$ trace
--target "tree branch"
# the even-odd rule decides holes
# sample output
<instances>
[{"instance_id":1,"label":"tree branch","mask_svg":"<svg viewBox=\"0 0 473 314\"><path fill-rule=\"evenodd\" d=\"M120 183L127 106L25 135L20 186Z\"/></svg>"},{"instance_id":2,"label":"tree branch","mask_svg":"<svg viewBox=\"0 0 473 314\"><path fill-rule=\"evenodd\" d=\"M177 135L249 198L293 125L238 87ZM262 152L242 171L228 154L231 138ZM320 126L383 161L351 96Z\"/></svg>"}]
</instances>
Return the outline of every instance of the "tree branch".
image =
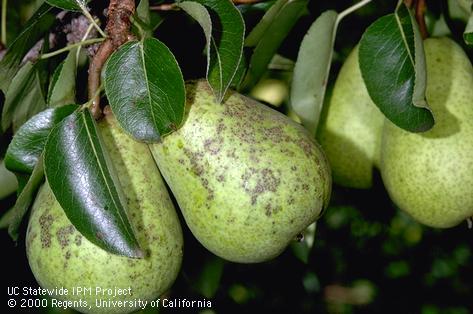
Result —
<instances>
[{"instance_id":1,"label":"tree branch","mask_svg":"<svg viewBox=\"0 0 473 314\"><path fill-rule=\"evenodd\" d=\"M102 43L89 66L88 83L88 90L89 98L94 98L90 110L95 119L99 119L102 115L102 110L100 106L100 96L97 92L100 86L101 73L103 66L110 55L119 47L126 42L127 42L130 34L129 32L131 24L130 18L135 10L135 0L111 0L108 9L108 19L106 27L106 31L108 35L107 39Z\"/></svg>"}]
</instances>

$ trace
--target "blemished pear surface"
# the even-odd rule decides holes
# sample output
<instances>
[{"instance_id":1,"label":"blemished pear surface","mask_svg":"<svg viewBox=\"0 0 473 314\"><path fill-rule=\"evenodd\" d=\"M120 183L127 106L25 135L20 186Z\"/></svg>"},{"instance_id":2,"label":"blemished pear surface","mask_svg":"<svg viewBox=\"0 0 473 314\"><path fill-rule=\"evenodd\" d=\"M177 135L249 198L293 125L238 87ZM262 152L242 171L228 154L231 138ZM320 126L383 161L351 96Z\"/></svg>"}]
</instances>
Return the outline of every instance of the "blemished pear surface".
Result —
<instances>
[{"instance_id":1,"label":"blemished pear surface","mask_svg":"<svg viewBox=\"0 0 473 314\"><path fill-rule=\"evenodd\" d=\"M427 69L427 82L426 97L435 118L435 126L425 133L411 133L403 130L387 121L384 128L382 146L382 163L381 168L383 181L394 203L421 223L429 226L442 228L455 226L473 214L473 123L473 68L462 48L450 39L444 38L424 40Z\"/></svg>"},{"instance_id":2,"label":"blemished pear surface","mask_svg":"<svg viewBox=\"0 0 473 314\"><path fill-rule=\"evenodd\" d=\"M187 98L188 113L184 125L177 131L163 138L161 143L152 145L151 150L164 177L174 195L193 234L208 250L225 259L236 262L249 263L268 260L280 254L295 236L318 218L329 199L331 188L331 179L329 167L322 151L303 128L285 116L257 102L235 92L229 92L223 104L217 104L208 85L204 80L187 84Z\"/></svg>"},{"instance_id":3,"label":"blemished pear surface","mask_svg":"<svg viewBox=\"0 0 473 314\"><path fill-rule=\"evenodd\" d=\"M333 180L339 185L352 188L370 188L372 185L373 171L375 167L379 167L381 139L384 120L384 116L372 101L367 91L359 68L358 55L358 45L347 58L338 75L328 106L327 113L322 122L318 137L321 144L331 165Z\"/></svg>"},{"instance_id":4,"label":"blemished pear surface","mask_svg":"<svg viewBox=\"0 0 473 314\"><path fill-rule=\"evenodd\" d=\"M75 306L78 311L89 313L129 313L137 309L136 304L129 304L113 307L101 307L96 305L100 300L127 301L139 299L149 301L156 299L172 285L179 271L183 253L182 249L183 243L182 233L178 218L163 181L147 146L132 139L119 128L114 118L108 116L98 124L109 152L126 197L129 218L145 256L143 259L134 259L109 253L90 242L79 233L71 223L60 206L47 183L42 186L33 206L26 237L27 254L31 270L41 287L50 289L63 287L69 289L69 295L64 297L58 296L54 298L65 300L82 300L87 302L87 306ZM114 297L107 295L96 295L96 287L130 289L133 295L118 295ZM72 295L72 287L81 287L92 288L92 294Z\"/></svg>"}]
</instances>

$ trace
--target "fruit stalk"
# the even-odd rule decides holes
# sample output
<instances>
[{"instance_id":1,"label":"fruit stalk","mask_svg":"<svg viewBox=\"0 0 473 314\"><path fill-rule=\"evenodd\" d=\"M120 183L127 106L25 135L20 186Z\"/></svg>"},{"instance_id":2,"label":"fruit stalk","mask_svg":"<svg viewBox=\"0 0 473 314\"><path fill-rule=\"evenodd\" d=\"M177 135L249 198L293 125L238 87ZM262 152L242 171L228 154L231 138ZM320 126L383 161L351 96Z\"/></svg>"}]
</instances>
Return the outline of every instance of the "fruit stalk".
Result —
<instances>
[{"instance_id":1,"label":"fruit stalk","mask_svg":"<svg viewBox=\"0 0 473 314\"><path fill-rule=\"evenodd\" d=\"M90 64L89 68L88 85L88 93L90 98L93 98L90 110L95 119L99 119L102 115L102 111L100 105L100 96L97 92L100 85L100 76L103 66L110 55L119 47L129 40L129 31L131 24L130 16L135 12L135 0L124 0L120 1L116 0L111 0L108 9L108 19L106 27L106 31L108 35L107 39L102 43Z\"/></svg>"},{"instance_id":2,"label":"fruit stalk","mask_svg":"<svg viewBox=\"0 0 473 314\"><path fill-rule=\"evenodd\" d=\"M417 0L416 3L415 14L416 18L422 38L425 39L429 36L426 25L424 16L425 14L426 9L426 5L425 0Z\"/></svg>"}]
</instances>

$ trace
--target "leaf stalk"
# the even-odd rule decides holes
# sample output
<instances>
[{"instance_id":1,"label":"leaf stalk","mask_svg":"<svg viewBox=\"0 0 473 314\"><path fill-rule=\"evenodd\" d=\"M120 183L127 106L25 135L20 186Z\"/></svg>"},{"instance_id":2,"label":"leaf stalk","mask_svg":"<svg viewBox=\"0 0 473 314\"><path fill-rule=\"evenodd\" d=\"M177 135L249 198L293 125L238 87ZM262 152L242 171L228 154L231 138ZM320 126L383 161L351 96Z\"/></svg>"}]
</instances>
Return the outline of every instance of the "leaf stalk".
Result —
<instances>
[{"instance_id":1,"label":"leaf stalk","mask_svg":"<svg viewBox=\"0 0 473 314\"><path fill-rule=\"evenodd\" d=\"M91 39L78 42L74 44L69 45L65 47L49 53L43 54L41 55L40 59L47 59L49 58L60 54L71 50L77 47L78 47L95 44L96 43L102 42L106 39L104 38L95 38Z\"/></svg>"},{"instance_id":2,"label":"leaf stalk","mask_svg":"<svg viewBox=\"0 0 473 314\"><path fill-rule=\"evenodd\" d=\"M344 18L355 11L373 1L371 0L363 0L353 5L339 13L338 15L336 24L337 24Z\"/></svg>"}]
</instances>

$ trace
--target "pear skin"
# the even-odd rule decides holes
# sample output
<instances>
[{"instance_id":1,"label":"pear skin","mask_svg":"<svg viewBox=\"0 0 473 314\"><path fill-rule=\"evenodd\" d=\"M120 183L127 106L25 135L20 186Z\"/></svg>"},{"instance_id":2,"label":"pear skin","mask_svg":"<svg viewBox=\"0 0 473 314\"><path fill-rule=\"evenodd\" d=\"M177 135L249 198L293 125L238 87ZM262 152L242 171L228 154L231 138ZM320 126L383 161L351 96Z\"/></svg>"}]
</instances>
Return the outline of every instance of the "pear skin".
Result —
<instances>
[{"instance_id":1,"label":"pear skin","mask_svg":"<svg viewBox=\"0 0 473 314\"><path fill-rule=\"evenodd\" d=\"M411 133L403 130L386 120L382 140L381 171L384 184L395 204L419 222L432 227L445 228L454 226L473 215L473 123L473 68L468 58L460 46L448 38L432 38L424 40L427 70L427 82L426 97L435 118L435 126L425 133Z\"/></svg>"},{"instance_id":2,"label":"pear skin","mask_svg":"<svg viewBox=\"0 0 473 314\"><path fill-rule=\"evenodd\" d=\"M80 234L71 223L60 206L47 183L42 186L33 205L26 238L26 250L31 269L41 287L49 289L64 287L69 291L68 296L57 296L53 298L71 301L82 301L88 303L75 304L75 309L85 313L129 313L139 308L136 303L125 303L121 306L100 307L100 301L132 301L136 299L149 302L157 298L171 286L177 275L181 266L183 241L182 233L178 218L163 181L146 144L136 142L122 131L113 116L107 116L99 124L105 144L109 151L127 200L129 218L145 256L141 259L134 259L109 253L93 244ZM97 293L96 287L103 288L130 290L132 294L119 295L112 297L107 294L103 295ZM71 292L74 287L92 288L90 293L75 295Z\"/></svg>"},{"instance_id":3,"label":"pear skin","mask_svg":"<svg viewBox=\"0 0 473 314\"><path fill-rule=\"evenodd\" d=\"M368 93L359 68L358 55L358 46L356 46L345 61L339 73L335 83L332 95L328 104L328 108L319 128L318 139L323 148L330 163L334 182L342 186L353 188L366 189L372 186L373 171L375 167L379 167L381 139L384 120L384 116L372 101Z\"/></svg>"},{"instance_id":4,"label":"pear skin","mask_svg":"<svg viewBox=\"0 0 473 314\"><path fill-rule=\"evenodd\" d=\"M285 116L264 105L237 93L230 91L222 104L216 103L211 90L205 80L187 84L187 118L180 129L163 138L161 143L151 145L151 150L160 169L179 205L187 224L194 235L208 250L225 259L236 262L247 263L266 261L279 255L296 236L317 219L328 202L331 189L331 178L329 166L320 148L302 127Z\"/></svg>"}]
</instances>

